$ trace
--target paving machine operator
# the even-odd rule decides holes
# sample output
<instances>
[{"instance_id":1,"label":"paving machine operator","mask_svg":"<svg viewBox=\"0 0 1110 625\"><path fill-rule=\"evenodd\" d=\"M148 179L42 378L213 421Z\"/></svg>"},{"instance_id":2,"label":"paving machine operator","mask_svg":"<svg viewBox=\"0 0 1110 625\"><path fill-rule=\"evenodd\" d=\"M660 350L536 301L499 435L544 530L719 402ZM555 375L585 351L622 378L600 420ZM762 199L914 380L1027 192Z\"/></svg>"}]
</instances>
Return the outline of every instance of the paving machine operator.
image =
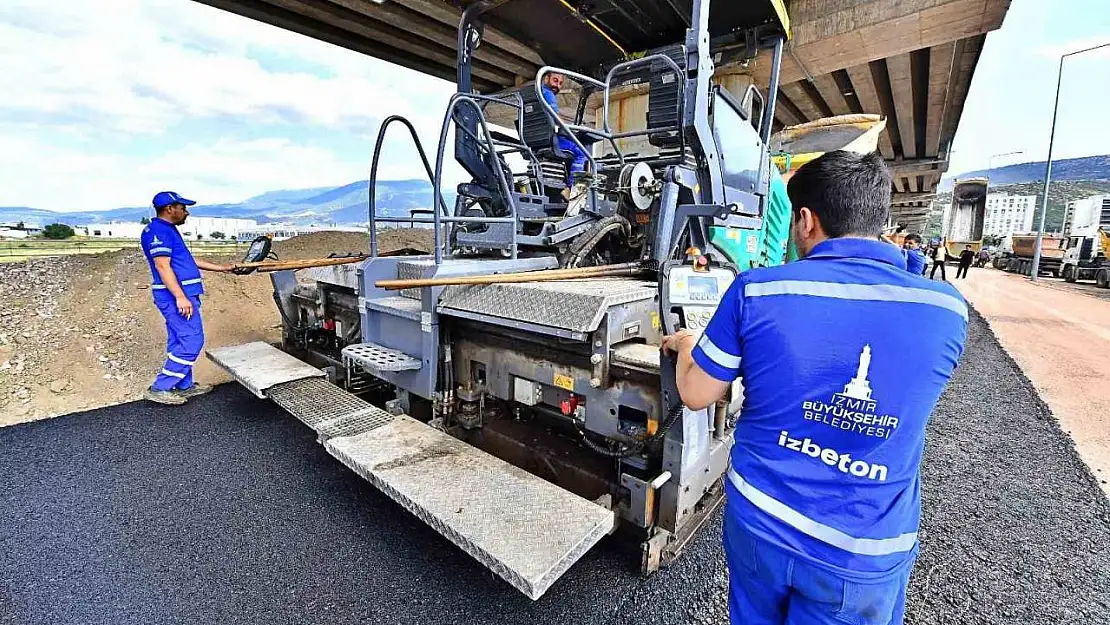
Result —
<instances>
[{"instance_id":1,"label":"paving machine operator","mask_svg":"<svg viewBox=\"0 0 1110 625\"><path fill-rule=\"evenodd\" d=\"M685 330L664 338L664 348L678 353L676 379L682 400L691 410L706 407L721 399L736 378L743 379L744 397L726 482L727 502L724 543L730 574L729 608L732 624L900 624L904 617L906 585L917 554L920 510L919 473L927 421L962 352L967 332L967 306L955 288L906 271L906 258L898 248L878 240L890 208L891 176L880 155L833 151L803 166L790 180L788 190L794 213L792 236L803 260L785 265L748 271L735 279L701 337ZM907 353L921 354L925 360L904 358Z\"/></svg>"},{"instance_id":2,"label":"paving machine operator","mask_svg":"<svg viewBox=\"0 0 1110 625\"><path fill-rule=\"evenodd\" d=\"M567 182L568 188L564 193L564 198L572 202L585 195L581 179L584 172L587 160L587 154L571 139L559 133L556 138L558 148L573 155L573 159L569 165ZM559 108L556 95L560 92L565 81L565 76L557 72L552 72L545 75L541 87L541 91L544 99L551 107L558 116ZM596 138L580 135L576 135L585 147L595 142Z\"/></svg>"},{"instance_id":3,"label":"paving machine operator","mask_svg":"<svg viewBox=\"0 0 1110 625\"><path fill-rule=\"evenodd\" d=\"M144 394L144 398L158 403L175 405L184 403L188 398L208 392L212 387L193 381L192 369L203 348L204 336L200 312L201 306L200 297L204 292L200 270L224 272L232 271L232 267L194 259L177 228L184 223L189 214L187 207L196 203L173 192L158 192L152 202L157 215L142 232L140 240L152 274L151 290L155 304L165 319L167 335L167 346L165 363L151 386Z\"/></svg>"}]
</instances>

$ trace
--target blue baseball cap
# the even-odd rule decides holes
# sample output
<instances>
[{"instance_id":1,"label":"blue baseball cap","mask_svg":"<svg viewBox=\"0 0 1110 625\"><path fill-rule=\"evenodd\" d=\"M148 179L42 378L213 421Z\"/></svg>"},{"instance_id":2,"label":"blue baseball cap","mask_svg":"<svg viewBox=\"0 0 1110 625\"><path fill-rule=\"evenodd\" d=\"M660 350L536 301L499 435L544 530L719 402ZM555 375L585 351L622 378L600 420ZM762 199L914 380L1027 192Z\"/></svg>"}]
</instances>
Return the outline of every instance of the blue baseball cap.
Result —
<instances>
[{"instance_id":1,"label":"blue baseball cap","mask_svg":"<svg viewBox=\"0 0 1110 625\"><path fill-rule=\"evenodd\" d=\"M191 206L197 203L193 200L187 199L172 191L163 191L156 194L152 201L154 208L159 209L163 208L172 204L181 204L185 206Z\"/></svg>"}]
</instances>

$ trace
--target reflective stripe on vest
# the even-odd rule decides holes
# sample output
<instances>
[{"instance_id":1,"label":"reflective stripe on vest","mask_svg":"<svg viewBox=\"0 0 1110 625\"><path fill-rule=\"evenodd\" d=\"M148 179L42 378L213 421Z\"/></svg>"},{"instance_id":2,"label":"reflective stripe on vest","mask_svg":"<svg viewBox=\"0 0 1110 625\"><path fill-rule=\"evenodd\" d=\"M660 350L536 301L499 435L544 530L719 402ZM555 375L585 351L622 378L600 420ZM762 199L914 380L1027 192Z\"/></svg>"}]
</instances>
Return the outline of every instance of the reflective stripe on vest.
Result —
<instances>
[{"instance_id":1,"label":"reflective stripe on vest","mask_svg":"<svg viewBox=\"0 0 1110 625\"><path fill-rule=\"evenodd\" d=\"M744 480L734 469L730 468L727 476L733 485L748 501L761 510L806 535L831 545L858 555L871 556L880 556L906 552L913 549L917 541L917 533L906 533L893 538L879 539L857 538L807 517L759 490Z\"/></svg>"}]
</instances>

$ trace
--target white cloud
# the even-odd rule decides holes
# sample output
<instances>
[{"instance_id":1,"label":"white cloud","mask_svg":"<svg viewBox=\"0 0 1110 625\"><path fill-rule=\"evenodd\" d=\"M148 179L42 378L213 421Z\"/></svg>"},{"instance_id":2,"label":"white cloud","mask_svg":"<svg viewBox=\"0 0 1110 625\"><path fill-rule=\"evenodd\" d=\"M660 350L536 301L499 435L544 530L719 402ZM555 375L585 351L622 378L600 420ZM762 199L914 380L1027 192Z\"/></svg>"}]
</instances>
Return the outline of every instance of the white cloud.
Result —
<instances>
[{"instance_id":1,"label":"white cloud","mask_svg":"<svg viewBox=\"0 0 1110 625\"><path fill-rule=\"evenodd\" d=\"M132 133L159 133L185 118L250 117L254 123L292 122L372 132L372 122L399 109L415 116L426 126L438 115L432 112L452 93L451 85L368 57L195 3L129 0L102 2L35 2L20 0L0 7L0 85L6 96L0 100L0 115L50 114L59 124L95 122L114 130ZM306 61L328 69L330 76L323 77L302 71L271 71L246 54L250 52Z\"/></svg>"},{"instance_id":2,"label":"white cloud","mask_svg":"<svg viewBox=\"0 0 1110 625\"><path fill-rule=\"evenodd\" d=\"M151 159L101 152L89 152L57 147L31 140L0 136L0 168L3 172L5 203L57 210L86 210L145 205L156 191L170 188L206 204L236 201L273 189L345 184L365 176L363 163L343 160L330 151L316 147L295 144L286 139L221 140L213 145L189 144Z\"/></svg>"},{"instance_id":3,"label":"white cloud","mask_svg":"<svg viewBox=\"0 0 1110 625\"><path fill-rule=\"evenodd\" d=\"M0 205L25 205L74 211L145 204L153 190L171 187L209 203L238 201L271 189L346 183L366 176L377 124L388 114L403 114L413 121L432 154L445 103L454 85L362 55L187 0L100 0L91 3L60 0L6 0L0 4L0 93ZM380 176L384 179L425 176L413 149L400 147L409 141L400 131L391 137ZM216 127L236 128L210 145L203 144L185 128ZM350 136L344 147L325 145L321 136ZM175 145L175 152L164 154L163 145ZM447 168L454 179L459 171L453 164Z\"/></svg>"}]
</instances>

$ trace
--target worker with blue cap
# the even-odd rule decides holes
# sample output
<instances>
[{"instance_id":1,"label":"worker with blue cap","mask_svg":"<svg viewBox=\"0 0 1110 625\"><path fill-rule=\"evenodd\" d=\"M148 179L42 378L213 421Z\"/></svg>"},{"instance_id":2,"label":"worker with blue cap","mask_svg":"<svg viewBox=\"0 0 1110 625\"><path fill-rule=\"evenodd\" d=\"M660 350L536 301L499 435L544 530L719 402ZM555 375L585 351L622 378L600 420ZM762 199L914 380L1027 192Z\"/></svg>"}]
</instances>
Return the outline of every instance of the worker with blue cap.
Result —
<instances>
[{"instance_id":1,"label":"worker with blue cap","mask_svg":"<svg viewBox=\"0 0 1110 625\"><path fill-rule=\"evenodd\" d=\"M918 552L920 509L920 470L927 422L962 353L968 325L967 305L955 289L906 270L906 258L898 247L879 240L890 207L891 174L880 155L833 151L800 167L787 186L793 209L792 237L802 260L784 265L751 270L736 277L701 336L685 331L664 338L664 348L677 353L676 383L683 402L691 409L705 408L720 400L739 377L744 395L726 480L725 551L730 577L729 606L733 625L827 624L900 625L904 618L907 581Z\"/></svg>"},{"instance_id":2,"label":"worker with blue cap","mask_svg":"<svg viewBox=\"0 0 1110 625\"><path fill-rule=\"evenodd\" d=\"M188 398L208 392L212 387L194 382L192 370L203 348L204 336L200 312L200 297L204 292L200 270L230 272L233 267L194 259L178 229L189 215L188 207L196 203L170 191L156 193L152 202L157 215L143 230L139 240L152 274L152 291L154 302L165 320L167 333L166 360L151 387L144 394L144 398L158 403L174 405L183 404Z\"/></svg>"}]
</instances>

